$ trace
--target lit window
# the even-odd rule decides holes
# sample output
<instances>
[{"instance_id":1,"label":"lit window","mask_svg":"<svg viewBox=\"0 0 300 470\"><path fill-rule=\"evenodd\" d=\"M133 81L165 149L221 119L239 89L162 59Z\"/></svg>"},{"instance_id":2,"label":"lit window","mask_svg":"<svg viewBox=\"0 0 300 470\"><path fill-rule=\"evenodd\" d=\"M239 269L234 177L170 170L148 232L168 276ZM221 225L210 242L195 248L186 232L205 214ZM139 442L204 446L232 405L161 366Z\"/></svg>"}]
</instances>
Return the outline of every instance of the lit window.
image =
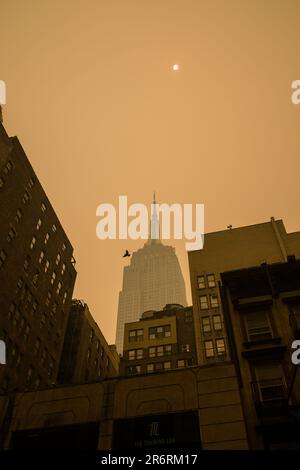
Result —
<instances>
[{"instance_id":1,"label":"lit window","mask_svg":"<svg viewBox=\"0 0 300 470\"><path fill-rule=\"evenodd\" d=\"M55 224L53 224L52 227L52 231L55 233L57 229Z\"/></svg>"},{"instance_id":2,"label":"lit window","mask_svg":"<svg viewBox=\"0 0 300 470\"><path fill-rule=\"evenodd\" d=\"M56 293L58 296L61 290L62 284L59 280L56 291Z\"/></svg>"},{"instance_id":3,"label":"lit window","mask_svg":"<svg viewBox=\"0 0 300 470\"><path fill-rule=\"evenodd\" d=\"M129 331L129 342L143 341L143 329L138 329L140 330L133 330Z\"/></svg>"},{"instance_id":4,"label":"lit window","mask_svg":"<svg viewBox=\"0 0 300 470\"><path fill-rule=\"evenodd\" d=\"M35 245L37 240L35 236L34 235L31 241L30 248L31 249L33 249Z\"/></svg>"},{"instance_id":5,"label":"lit window","mask_svg":"<svg viewBox=\"0 0 300 470\"><path fill-rule=\"evenodd\" d=\"M225 342L223 338L221 339L217 339L216 342L217 353L219 357L221 354L221 356L226 355L226 353Z\"/></svg>"},{"instance_id":6,"label":"lit window","mask_svg":"<svg viewBox=\"0 0 300 470\"><path fill-rule=\"evenodd\" d=\"M166 369L166 370L171 368L171 362L170 361L166 361L165 363L164 361L164 369Z\"/></svg>"},{"instance_id":7,"label":"lit window","mask_svg":"<svg viewBox=\"0 0 300 470\"><path fill-rule=\"evenodd\" d=\"M61 275L63 275L65 271L66 267L67 266L63 263L61 271Z\"/></svg>"},{"instance_id":8,"label":"lit window","mask_svg":"<svg viewBox=\"0 0 300 470\"><path fill-rule=\"evenodd\" d=\"M286 384L281 364L277 362L272 361L266 361L256 365L255 368L255 373L256 375L260 401L265 402L273 400L280 400L286 397Z\"/></svg>"},{"instance_id":9,"label":"lit window","mask_svg":"<svg viewBox=\"0 0 300 470\"><path fill-rule=\"evenodd\" d=\"M36 229L39 230L42 224L42 220L40 219L39 218L36 226Z\"/></svg>"},{"instance_id":10,"label":"lit window","mask_svg":"<svg viewBox=\"0 0 300 470\"><path fill-rule=\"evenodd\" d=\"M58 265L60 261L61 258L60 253L58 253L56 259L56 265Z\"/></svg>"},{"instance_id":11,"label":"lit window","mask_svg":"<svg viewBox=\"0 0 300 470\"><path fill-rule=\"evenodd\" d=\"M66 249L66 246L63 242L62 247L62 248L63 253Z\"/></svg>"},{"instance_id":12,"label":"lit window","mask_svg":"<svg viewBox=\"0 0 300 470\"><path fill-rule=\"evenodd\" d=\"M220 315L215 315L211 318L213 318L213 326L215 331L217 331L222 330L222 326L221 317Z\"/></svg>"},{"instance_id":13,"label":"lit window","mask_svg":"<svg viewBox=\"0 0 300 470\"><path fill-rule=\"evenodd\" d=\"M214 274L208 274L207 277L208 287L216 287L216 283Z\"/></svg>"},{"instance_id":14,"label":"lit window","mask_svg":"<svg viewBox=\"0 0 300 470\"><path fill-rule=\"evenodd\" d=\"M32 188L34 185L34 179L32 178L31 177L28 183L29 188Z\"/></svg>"},{"instance_id":15,"label":"lit window","mask_svg":"<svg viewBox=\"0 0 300 470\"><path fill-rule=\"evenodd\" d=\"M206 341L204 342L205 350L205 354L206 358L210 358L215 356L214 350L213 343L212 341Z\"/></svg>"},{"instance_id":16,"label":"lit window","mask_svg":"<svg viewBox=\"0 0 300 470\"><path fill-rule=\"evenodd\" d=\"M197 276L197 281L198 289L204 289L206 287L205 282L205 276L201 275L202 276Z\"/></svg>"},{"instance_id":17,"label":"lit window","mask_svg":"<svg viewBox=\"0 0 300 470\"><path fill-rule=\"evenodd\" d=\"M47 296L45 303L48 307L49 306L52 296L52 295L51 291L48 291Z\"/></svg>"},{"instance_id":18,"label":"lit window","mask_svg":"<svg viewBox=\"0 0 300 470\"><path fill-rule=\"evenodd\" d=\"M186 323L192 322L193 320L192 311L190 310L186 311L185 312L184 319Z\"/></svg>"},{"instance_id":19,"label":"lit window","mask_svg":"<svg viewBox=\"0 0 300 470\"><path fill-rule=\"evenodd\" d=\"M170 345L165 345L165 353L166 355L170 355L172 352L172 346Z\"/></svg>"},{"instance_id":20,"label":"lit window","mask_svg":"<svg viewBox=\"0 0 300 470\"><path fill-rule=\"evenodd\" d=\"M38 262L40 263L38 264L41 264L43 260L45 252L44 254L44 251L41 251Z\"/></svg>"},{"instance_id":21,"label":"lit window","mask_svg":"<svg viewBox=\"0 0 300 470\"><path fill-rule=\"evenodd\" d=\"M46 233L45 239L44 240L44 244L47 244L50 236L49 233Z\"/></svg>"},{"instance_id":22,"label":"lit window","mask_svg":"<svg viewBox=\"0 0 300 470\"><path fill-rule=\"evenodd\" d=\"M204 333L208 333L211 332L211 328L210 319L209 317L202 317L202 329Z\"/></svg>"},{"instance_id":23,"label":"lit window","mask_svg":"<svg viewBox=\"0 0 300 470\"><path fill-rule=\"evenodd\" d=\"M209 309L208 308L208 300L206 295L204 295L199 297L200 305L200 309L203 310Z\"/></svg>"},{"instance_id":24,"label":"lit window","mask_svg":"<svg viewBox=\"0 0 300 470\"><path fill-rule=\"evenodd\" d=\"M164 350L163 346L158 346L157 349L157 356L163 356L164 354Z\"/></svg>"},{"instance_id":25,"label":"lit window","mask_svg":"<svg viewBox=\"0 0 300 470\"><path fill-rule=\"evenodd\" d=\"M12 162L10 161L9 160L5 166L4 171L5 174L8 174L12 169Z\"/></svg>"},{"instance_id":26,"label":"lit window","mask_svg":"<svg viewBox=\"0 0 300 470\"><path fill-rule=\"evenodd\" d=\"M100 342L101 341L97 340L96 345L96 350L99 351L100 347Z\"/></svg>"},{"instance_id":27,"label":"lit window","mask_svg":"<svg viewBox=\"0 0 300 470\"><path fill-rule=\"evenodd\" d=\"M45 264L45 268L44 269L45 273L48 271L49 267L50 264L48 260L47 260Z\"/></svg>"},{"instance_id":28,"label":"lit window","mask_svg":"<svg viewBox=\"0 0 300 470\"><path fill-rule=\"evenodd\" d=\"M63 302L61 303L65 304L67 297L67 291L65 291L63 297Z\"/></svg>"},{"instance_id":29,"label":"lit window","mask_svg":"<svg viewBox=\"0 0 300 470\"><path fill-rule=\"evenodd\" d=\"M55 271L54 273L53 271L51 278L51 284L53 285L55 281L56 275Z\"/></svg>"},{"instance_id":30,"label":"lit window","mask_svg":"<svg viewBox=\"0 0 300 470\"><path fill-rule=\"evenodd\" d=\"M219 307L219 303L218 298L216 295L211 295L210 298L211 308L217 308Z\"/></svg>"},{"instance_id":31,"label":"lit window","mask_svg":"<svg viewBox=\"0 0 300 470\"><path fill-rule=\"evenodd\" d=\"M150 373L154 372L154 364L147 364L147 372Z\"/></svg>"},{"instance_id":32,"label":"lit window","mask_svg":"<svg viewBox=\"0 0 300 470\"><path fill-rule=\"evenodd\" d=\"M43 202L41 205L41 209L43 213L44 212L46 211L46 206Z\"/></svg>"},{"instance_id":33,"label":"lit window","mask_svg":"<svg viewBox=\"0 0 300 470\"><path fill-rule=\"evenodd\" d=\"M185 367L186 364L185 359L179 359L177 362L177 366L178 368Z\"/></svg>"}]
</instances>

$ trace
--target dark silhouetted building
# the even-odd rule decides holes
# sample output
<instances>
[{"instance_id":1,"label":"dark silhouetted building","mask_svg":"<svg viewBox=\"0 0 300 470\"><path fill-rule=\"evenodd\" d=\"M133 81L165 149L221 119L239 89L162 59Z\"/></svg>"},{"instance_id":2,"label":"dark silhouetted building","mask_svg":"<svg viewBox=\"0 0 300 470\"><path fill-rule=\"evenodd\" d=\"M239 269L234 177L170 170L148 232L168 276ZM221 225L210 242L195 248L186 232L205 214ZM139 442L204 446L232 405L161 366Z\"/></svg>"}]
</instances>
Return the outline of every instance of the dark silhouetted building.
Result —
<instances>
[{"instance_id":1,"label":"dark silhouetted building","mask_svg":"<svg viewBox=\"0 0 300 470\"><path fill-rule=\"evenodd\" d=\"M89 382L117 375L119 367L119 356L114 345L109 346L98 326L91 315L87 304L80 300L73 300L68 316L68 321L65 336L64 344L59 371L59 382L65 384Z\"/></svg>"},{"instance_id":2,"label":"dark silhouetted building","mask_svg":"<svg viewBox=\"0 0 300 470\"><path fill-rule=\"evenodd\" d=\"M190 366L197 364L197 358L195 340L193 312L192 307L186 307L176 304L167 304L163 310L158 312L150 311L143 313L139 322L125 323L124 348L123 355L120 368L121 374L128 375L151 373Z\"/></svg>"},{"instance_id":3,"label":"dark silhouetted building","mask_svg":"<svg viewBox=\"0 0 300 470\"><path fill-rule=\"evenodd\" d=\"M74 266L73 249L17 137L8 137L2 124L0 122L0 211L1 217L0 236L0 339L5 340L7 352L7 364L0 367L0 386L2 391L17 389L27 389L50 385L56 381L60 358L76 274Z\"/></svg>"},{"instance_id":4,"label":"dark silhouetted building","mask_svg":"<svg viewBox=\"0 0 300 470\"><path fill-rule=\"evenodd\" d=\"M237 374L239 378L241 394L250 448L261 449L300 448L300 377L297 365L293 364L291 358L293 351L292 342L299 337L300 329L300 260L296 260L294 256L289 256L286 263L268 263L248 268L221 273L224 318L227 325L230 354L236 365Z\"/></svg>"}]
</instances>

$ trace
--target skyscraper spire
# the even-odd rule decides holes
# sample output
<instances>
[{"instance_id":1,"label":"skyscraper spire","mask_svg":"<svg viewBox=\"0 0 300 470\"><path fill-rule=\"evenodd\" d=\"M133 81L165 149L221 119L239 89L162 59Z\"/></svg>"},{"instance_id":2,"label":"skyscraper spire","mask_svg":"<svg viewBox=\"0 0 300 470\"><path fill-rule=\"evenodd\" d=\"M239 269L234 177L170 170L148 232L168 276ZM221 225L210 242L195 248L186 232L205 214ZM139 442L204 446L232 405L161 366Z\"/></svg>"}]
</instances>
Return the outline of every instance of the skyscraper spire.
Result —
<instances>
[{"instance_id":1,"label":"skyscraper spire","mask_svg":"<svg viewBox=\"0 0 300 470\"><path fill-rule=\"evenodd\" d=\"M149 242L151 243L155 243L159 242L160 235L159 232L159 217L157 211L157 205L155 192L154 190L153 198L153 202L151 206L151 216L150 225Z\"/></svg>"}]
</instances>

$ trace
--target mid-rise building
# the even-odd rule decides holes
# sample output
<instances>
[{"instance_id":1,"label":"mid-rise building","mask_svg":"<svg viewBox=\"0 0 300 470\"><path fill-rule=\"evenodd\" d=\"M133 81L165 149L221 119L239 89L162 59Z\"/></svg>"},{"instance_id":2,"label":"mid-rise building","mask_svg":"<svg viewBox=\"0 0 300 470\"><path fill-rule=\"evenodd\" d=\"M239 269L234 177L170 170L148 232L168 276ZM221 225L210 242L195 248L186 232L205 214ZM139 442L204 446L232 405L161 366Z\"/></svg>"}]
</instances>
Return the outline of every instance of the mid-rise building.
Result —
<instances>
[{"instance_id":1,"label":"mid-rise building","mask_svg":"<svg viewBox=\"0 0 300 470\"><path fill-rule=\"evenodd\" d=\"M287 261L288 255L293 254L300 258L300 232L287 233L282 220L276 220L272 218L269 222L236 228L232 228L222 231L205 234L203 250L188 251L192 300L195 318L195 328L198 362L202 364L223 360L228 356L228 345L219 290L220 273L225 271L239 269L259 265L264 262L271 263Z\"/></svg>"},{"instance_id":2,"label":"mid-rise building","mask_svg":"<svg viewBox=\"0 0 300 470\"><path fill-rule=\"evenodd\" d=\"M300 383L299 366L292 362L293 349L292 344L295 339L300 337L300 260L296 260L294 256L289 256L287 263L262 263L262 265L221 273L222 285L221 289L224 317L227 326L230 355L235 363L239 382L250 449L267 449L300 448L300 427L299 423Z\"/></svg>"},{"instance_id":3,"label":"mid-rise building","mask_svg":"<svg viewBox=\"0 0 300 470\"><path fill-rule=\"evenodd\" d=\"M0 367L0 388L2 392L17 389L25 389L51 385L56 382L59 363L76 274L72 246L41 185L18 139L8 135L0 122L0 212L1 216L0 231L0 339L6 342L7 364Z\"/></svg>"},{"instance_id":4,"label":"mid-rise building","mask_svg":"<svg viewBox=\"0 0 300 470\"><path fill-rule=\"evenodd\" d=\"M59 382L66 384L90 382L114 376L118 374L119 366L119 356L114 345L108 345L108 344L96 322L93 318L86 303L80 300L73 300L68 316L68 321L66 330L63 350L60 363L59 374Z\"/></svg>"},{"instance_id":5,"label":"mid-rise building","mask_svg":"<svg viewBox=\"0 0 300 470\"><path fill-rule=\"evenodd\" d=\"M144 312L138 322L125 323L124 350L120 368L121 374L128 375L151 373L190 366L197 364L193 312L192 307L186 307L176 304L167 304L163 310L157 312L153 311Z\"/></svg>"}]
</instances>

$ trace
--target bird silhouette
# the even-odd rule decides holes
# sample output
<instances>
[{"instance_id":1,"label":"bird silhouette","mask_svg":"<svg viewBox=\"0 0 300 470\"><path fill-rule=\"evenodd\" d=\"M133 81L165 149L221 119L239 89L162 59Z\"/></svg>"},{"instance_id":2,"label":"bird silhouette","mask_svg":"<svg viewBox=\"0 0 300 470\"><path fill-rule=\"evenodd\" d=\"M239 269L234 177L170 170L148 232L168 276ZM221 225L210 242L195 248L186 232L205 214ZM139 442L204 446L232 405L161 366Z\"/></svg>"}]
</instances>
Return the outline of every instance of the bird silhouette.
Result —
<instances>
[{"instance_id":1,"label":"bird silhouette","mask_svg":"<svg viewBox=\"0 0 300 470\"><path fill-rule=\"evenodd\" d=\"M126 250L123 256L124 257L130 257L131 256L129 252L127 251L129 250Z\"/></svg>"}]
</instances>

